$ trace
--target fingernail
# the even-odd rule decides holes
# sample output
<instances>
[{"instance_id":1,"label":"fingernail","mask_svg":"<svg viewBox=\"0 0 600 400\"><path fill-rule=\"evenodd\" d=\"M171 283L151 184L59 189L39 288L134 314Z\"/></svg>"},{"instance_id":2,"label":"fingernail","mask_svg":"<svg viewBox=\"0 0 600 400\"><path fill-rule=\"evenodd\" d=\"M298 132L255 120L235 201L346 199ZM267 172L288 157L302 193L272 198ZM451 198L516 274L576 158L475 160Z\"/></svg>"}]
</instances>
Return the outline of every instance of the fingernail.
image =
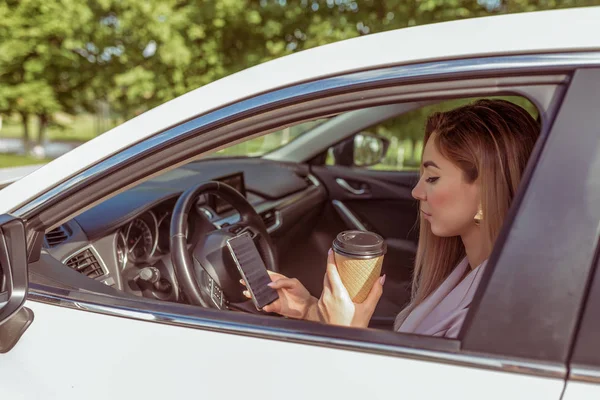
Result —
<instances>
[{"instance_id":1,"label":"fingernail","mask_svg":"<svg viewBox=\"0 0 600 400\"><path fill-rule=\"evenodd\" d=\"M275 282L271 282L267 284L267 286L272 287L273 287L274 283Z\"/></svg>"},{"instance_id":2,"label":"fingernail","mask_svg":"<svg viewBox=\"0 0 600 400\"><path fill-rule=\"evenodd\" d=\"M249 292L245 290L244 292L243 290L243 294L247 297L251 297L250 296Z\"/></svg>"},{"instance_id":3,"label":"fingernail","mask_svg":"<svg viewBox=\"0 0 600 400\"><path fill-rule=\"evenodd\" d=\"M383 286L385 282L386 277L385 273L380 279L380 284Z\"/></svg>"},{"instance_id":4,"label":"fingernail","mask_svg":"<svg viewBox=\"0 0 600 400\"><path fill-rule=\"evenodd\" d=\"M244 285L242 284L244 284L244 280L242 279L239 280L240 284Z\"/></svg>"}]
</instances>

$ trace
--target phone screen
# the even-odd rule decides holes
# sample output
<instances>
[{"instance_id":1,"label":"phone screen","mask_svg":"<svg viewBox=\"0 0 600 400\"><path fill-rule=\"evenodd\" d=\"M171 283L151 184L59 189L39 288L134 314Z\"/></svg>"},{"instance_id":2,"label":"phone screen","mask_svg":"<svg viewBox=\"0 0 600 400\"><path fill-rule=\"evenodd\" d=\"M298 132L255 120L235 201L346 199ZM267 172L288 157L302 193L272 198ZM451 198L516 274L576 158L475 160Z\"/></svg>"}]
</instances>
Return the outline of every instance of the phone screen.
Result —
<instances>
[{"instance_id":1,"label":"phone screen","mask_svg":"<svg viewBox=\"0 0 600 400\"><path fill-rule=\"evenodd\" d=\"M246 232L228 240L227 245L231 253L239 271L246 284L248 290L257 309L261 309L266 305L271 303L279 298L277 291L266 285L271 282L264 263L249 233Z\"/></svg>"}]
</instances>

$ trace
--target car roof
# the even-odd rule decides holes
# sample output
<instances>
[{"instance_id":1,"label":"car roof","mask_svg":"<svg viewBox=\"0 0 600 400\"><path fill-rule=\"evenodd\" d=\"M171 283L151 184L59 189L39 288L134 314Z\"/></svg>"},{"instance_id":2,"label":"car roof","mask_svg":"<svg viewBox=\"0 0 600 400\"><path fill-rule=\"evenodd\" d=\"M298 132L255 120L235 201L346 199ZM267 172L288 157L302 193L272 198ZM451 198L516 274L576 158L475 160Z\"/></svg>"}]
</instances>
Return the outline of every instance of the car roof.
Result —
<instances>
[{"instance_id":1,"label":"car roof","mask_svg":"<svg viewBox=\"0 0 600 400\"><path fill-rule=\"evenodd\" d=\"M600 50L600 6L476 18L412 27L358 37L306 50L270 61L228 76L185 94L132 119L67 153L2 190L0 198L0 212L13 211L24 203L73 175L126 148L168 128L236 101L287 86L316 79L369 69L431 61L489 56Z\"/></svg>"}]
</instances>

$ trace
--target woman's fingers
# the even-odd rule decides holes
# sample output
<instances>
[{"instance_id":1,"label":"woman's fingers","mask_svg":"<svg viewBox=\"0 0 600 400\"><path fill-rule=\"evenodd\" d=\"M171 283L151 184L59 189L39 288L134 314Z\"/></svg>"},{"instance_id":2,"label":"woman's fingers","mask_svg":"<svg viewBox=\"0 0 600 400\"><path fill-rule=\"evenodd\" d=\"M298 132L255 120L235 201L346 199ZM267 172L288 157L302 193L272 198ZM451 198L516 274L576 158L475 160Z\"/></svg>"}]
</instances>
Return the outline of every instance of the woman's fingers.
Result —
<instances>
[{"instance_id":1,"label":"woman's fingers","mask_svg":"<svg viewBox=\"0 0 600 400\"><path fill-rule=\"evenodd\" d=\"M281 279L288 279L285 275L275 272L268 270L267 271L267 272L273 282L274 281Z\"/></svg>"},{"instance_id":2,"label":"woman's fingers","mask_svg":"<svg viewBox=\"0 0 600 400\"><path fill-rule=\"evenodd\" d=\"M339 295L346 291L345 286L344 286L336 266L334 256L332 251L330 249L328 256L327 270L326 271L327 278L331 286L331 288L335 295Z\"/></svg>"},{"instance_id":3,"label":"woman's fingers","mask_svg":"<svg viewBox=\"0 0 600 400\"><path fill-rule=\"evenodd\" d=\"M382 295L383 291L383 287L386 277L385 273L384 275L377 279L374 283L367 297L362 303L370 308L374 309Z\"/></svg>"},{"instance_id":4,"label":"woman's fingers","mask_svg":"<svg viewBox=\"0 0 600 400\"><path fill-rule=\"evenodd\" d=\"M243 293L244 296L250 299L251 299L251 296L248 290L244 290Z\"/></svg>"},{"instance_id":5,"label":"woman's fingers","mask_svg":"<svg viewBox=\"0 0 600 400\"><path fill-rule=\"evenodd\" d=\"M268 304L263 307L262 310L268 313L274 312L275 310L273 304Z\"/></svg>"},{"instance_id":6,"label":"woman's fingers","mask_svg":"<svg viewBox=\"0 0 600 400\"><path fill-rule=\"evenodd\" d=\"M282 279L288 279L287 277L281 274L267 270L267 272L270 277L272 281L276 281ZM246 281L245 283L244 279L240 279L239 281L241 285L246 286Z\"/></svg>"},{"instance_id":7,"label":"woman's fingers","mask_svg":"<svg viewBox=\"0 0 600 400\"><path fill-rule=\"evenodd\" d=\"M330 280L329 281L327 270L325 274L324 275L323 288L324 292L326 290L330 292L332 291Z\"/></svg>"},{"instance_id":8,"label":"woman's fingers","mask_svg":"<svg viewBox=\"0 0 600 400\"><path fill-rule=\"evenodd\" d=\"M286 288L290 289L296 286L297 286L297 281L296 279L286 278L280 278L282 279L275 280L268 284L268 286L274 289L282 289Z\"/></svg>"},{"instance_id":9,"label":"woman's fingers","mask_svg":"<svg viewBox=\"0 0 600 400\"><path fill-rule=\"evenodd\" d=\"M288 279L287 277L281 274L267 270L267 272L270 277L272 281L276 281L282 279ZM240 279L239 281L241 285L246 286L246 281L245 283L244 279Z\"/></svg>"},{"instance_id":10,"label":"woman's fingers","mask_svg":"<svg viewBox=\"0 0 600 400\"><path fill-rule=\"evenodd\" d=\"M335 257L332 249L329 249L328 252L327 264L331 264L335 265Z\"/></svg>"}]
</instances>

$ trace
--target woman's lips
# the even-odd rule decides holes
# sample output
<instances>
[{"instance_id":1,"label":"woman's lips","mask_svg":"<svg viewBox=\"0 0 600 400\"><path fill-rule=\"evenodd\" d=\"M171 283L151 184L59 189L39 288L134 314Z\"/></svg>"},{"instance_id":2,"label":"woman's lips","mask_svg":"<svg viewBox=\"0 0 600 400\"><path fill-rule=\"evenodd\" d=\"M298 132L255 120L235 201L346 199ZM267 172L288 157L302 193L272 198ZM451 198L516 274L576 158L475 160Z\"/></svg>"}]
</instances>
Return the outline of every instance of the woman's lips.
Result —
<instances>
[{"instance_id":1,"label":"woman's lips","mask_svg":"<svg viewBox=\"0 0 600 400\"><path fill-rule=\"evenodd\" d=\"M422 214L423 213L425 217L431 217L431 214L428 213L422 210L420 210Z\"/></svg>"}]
</instances>

